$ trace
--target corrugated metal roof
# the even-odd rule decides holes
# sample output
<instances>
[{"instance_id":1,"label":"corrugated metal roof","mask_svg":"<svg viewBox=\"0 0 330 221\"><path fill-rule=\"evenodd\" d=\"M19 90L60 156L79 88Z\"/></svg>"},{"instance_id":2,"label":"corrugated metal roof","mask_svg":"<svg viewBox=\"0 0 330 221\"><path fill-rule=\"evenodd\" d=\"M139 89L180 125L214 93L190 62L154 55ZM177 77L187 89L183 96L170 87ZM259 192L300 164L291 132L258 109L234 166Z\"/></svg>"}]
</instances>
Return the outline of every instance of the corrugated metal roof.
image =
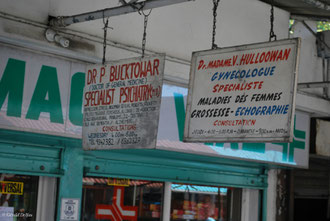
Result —
<instances>
[{"instance_id":1,"label":"corrugated metal roof","mask_svg":"<svg viewBox=\"0 0 330 221\"><path fill-rule=\"evenodd\" d=\"M330 0L274 0L274 5L282 9L290 12L293 18L301 16L303 17L307 17L314 20L330 20ZM273 1L271 0L259 0L261 1L269 4Z\"/></svg>"}]
</instances>

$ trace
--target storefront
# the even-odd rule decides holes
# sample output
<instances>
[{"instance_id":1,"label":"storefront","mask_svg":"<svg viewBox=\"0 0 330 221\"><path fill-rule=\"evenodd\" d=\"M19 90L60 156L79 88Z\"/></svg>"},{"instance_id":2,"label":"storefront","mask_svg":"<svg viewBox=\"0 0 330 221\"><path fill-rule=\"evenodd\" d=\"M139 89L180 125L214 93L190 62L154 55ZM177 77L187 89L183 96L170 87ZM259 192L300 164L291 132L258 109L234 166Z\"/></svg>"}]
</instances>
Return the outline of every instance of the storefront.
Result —
<instances>
[{"instance_id":1,"label":"storefront","mask_svg":"<svg viewBox=\"0 0 330 221\"><path fill-rule=\"evenodd\" d=\"M118 214L119 210L126 211L127 220L154 220L152 221L162 220L163 207L165 203L170 204L170 220L174 220L178 221L185 220L236 220L240 215L241 206L239 203L242 192L240 188L231 188L191 185L189 184L172 184L170 192L171 202L165 202L164 190L165 186L163 182L108 178L95 178L87 177L84 178L82 210L82 220L86 221L104 219L108 219L117 220L120 216L124 217L125 212ZM116 202L116 197L120 197L120 201ZM231 200L235 200L232 204ZM129 216L131 212L132 217Z\"/></svg>"},{"instance_id":2,"label":"storefront","mask_svg":"<svg viewBox=\"0 0 330 221\"><path fill-rule=\"evenodd\" d=\"M164 82L158 137L156 149L113 150L109 151L83 151L80 137L82 122L82 96L84 84L84 63L51 55L41 54L6 45L1 45L0 68L0 166L2 189L0 200L2 214L10 213L18 220L23 212L26 216L26 220L201 220L243 220L248 207L253 203L254 208L249 216L266 221L267 202L268 172L274 165L306 167L308 163L309 116L298 112L295 130L295 141L291 144L228 144L216 143L196 144L182 143L185 108L185 98L188 89ZM10 192L4 190L10 182L17 187Z\"/></svg>"}]
</instances>

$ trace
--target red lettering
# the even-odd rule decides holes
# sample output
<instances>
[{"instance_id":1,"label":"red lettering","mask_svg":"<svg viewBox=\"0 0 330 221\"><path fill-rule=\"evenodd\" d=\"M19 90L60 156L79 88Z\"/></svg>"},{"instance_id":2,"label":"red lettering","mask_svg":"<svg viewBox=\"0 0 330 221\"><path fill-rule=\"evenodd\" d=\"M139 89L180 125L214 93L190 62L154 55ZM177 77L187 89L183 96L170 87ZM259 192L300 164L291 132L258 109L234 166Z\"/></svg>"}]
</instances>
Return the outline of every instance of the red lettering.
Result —
<instances>
[{"instance_id":1,"label":"red lettering","mask_svg":"<svg viewBox=\"0 0 330 221\"><path fill-rule=\"evenodd\" d=\"M94 83L96 83L97 70L95 69L91 70L88 70L87 79L87 85Z\"/></svg>"},{"instance_id":2,"label":"red lettering","mask_svg":"<svg viewBox=\"0 0 330 221\"><path fill-rule=\"evenodd\" d=\"M153 73L159 75L159 69L158 71L159 63L159 59L155 59L153 65Z\"/></svg>"},{"instance_id":3,"label":"red lettering","mask_svg":"<svg viewBox=\"0 0 330 221\"><path fill-rule=\"evenodd\" d=\"M270 57L270 61L274 62L277 56L278 52L278 50L276 51L272 51Z\"/></svg>"},{"instance_id":4,"label":"red lettering","mask_svg":"<svg viewBox=\"0 0 330 221\"><path fill-rule=\"evenodd\" d=\"M204 64L204 60L200 60L198 68L198 70L200 70Z\"/></svg>"},{"instance_id":5,"label":"red lettering","mask_svg":"<svg viewBox=\"0 0 330 221\"><path fill-rule=\"evenodd\" d=\"M233 67L235 65L238 57L237 55L235 56L233 56Z\"/></svg>"},{"instance_id":6,"label":"red lettering","mask_svg":"<svg viewBox=\"0 0 330 221\"><path fill-rule=\"evenodd\" d=\"M100 76L99 83L103 82L102 81L102 79L105 75L105 67L101 67L100 72Z\"/></svg>"},{"instance_id":7,"label":"red lettering","mask_svg":"<svg viewBox=\"0 0 330 221\"><path fill-rule=\"evenodd\" d=\"M115 78L117 67L115 66L111 66L110 69L109 82L111 82L115 80Z\"/></svg>"},{"instance_id":8,"label":"red lettering","mask_svg":"<svg viewBox=\"0 0 330 221\"><path fill-rule=\"evenodd\" d=\"M278 54L277 61L280 60L284 60L282 59L283 51L284 50L280 50L280 53Z\"/></svg>"},{"instance_id":9,"label":"red lettering","mask_svg":"<svg viewBox=\"0 0 330 221\"><path fill-rule=\"evenodd\" d=\"M285 49L284 54L283 61L284 59L287 60L290 54L291 50L291 48L287 49Z\"/></svg>"}]
</instances>

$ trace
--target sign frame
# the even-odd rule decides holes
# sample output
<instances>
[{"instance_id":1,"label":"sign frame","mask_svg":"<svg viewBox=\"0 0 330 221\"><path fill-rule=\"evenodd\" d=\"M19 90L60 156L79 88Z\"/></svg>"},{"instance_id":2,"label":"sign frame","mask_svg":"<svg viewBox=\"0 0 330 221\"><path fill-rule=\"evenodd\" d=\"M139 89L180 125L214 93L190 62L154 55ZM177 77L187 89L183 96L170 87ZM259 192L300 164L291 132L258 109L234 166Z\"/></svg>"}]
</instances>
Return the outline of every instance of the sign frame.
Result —
<instances>
[{"instance_id":1,"label":"sign frame","mask_svg":"<svg viewBox=\"0 0 330 221\"><path fill-rule=\"evenodd\" d=\"M156 149L160 112L162 88L163 84L166 56L165 54L155 54L144 57L135 57L106 62L104 65L100 64L95 64L86 66L86 80L84 89L82 137L84 150L101 150L124 149ZM102 107L102 111L91 111L86 109L93 106L93 100L86 100L86 94L90 93L99 92L90 87L100 85L102 85L102 91L111 91L110 95L105 95L109 104L97 104L94 108ZM104 122L93 121L91 117L86 115L96 114L106 119ZM99 83L95 82L89 83L89 78L90 74L95 79L99 79ZM133 120L128 123L117 123L117 121L125 121L126 119ZM135 81L139 83L130 84L129 81ZM102 112L108 113L101 115L97 113ZM136 93L132 92L137 86ZM123 94L124 102L120 99ZM132 102L132 95L136 94ZM107 112L113 112L112 116ZM102 79L109 79L107 82ZM102 123L100 127L97 123ZM140 101L139 95L142 97ZM111 119L107 118L111 116Z\"/></svg>"},{"instance_id":2,"label":"sign frame","mask_svg":"<svg viewBox=\"0 0 330 221\"><path fill-rule=\"evenodd\" d=\"M298 76L298 67L301 43L301 38L294 38L290 39L281 40L270 42L266 42L251 44L242 45L238 46L207 50L193 52L191 62L190 76L189 80L187 101L185 122L184 131L183 142L218 142L229 143L233 142L236 143L240 142L251 143L281 142L286 143L293 141L293 133L294 127L293 118L295 111L295 104L297 88ZM194 94L194 87L195 81L196 71L198 64L198 58L203 56L221 54L219 53L241 52L245 50L255 50L263 48L286 45L285 44L289 45L293 44L295 48L292 52L294 53L292 73L291 79L292 79L290 86L290 99L291 109L288 113L288 120L286 123L288 130L287 136L269 137L263 137L257 136L253 137L245 136L228 137L206 136L194 137L190 135L190 131L194 128L190 128L192 107L192 102Z\"/></svg>"}]
</instances>

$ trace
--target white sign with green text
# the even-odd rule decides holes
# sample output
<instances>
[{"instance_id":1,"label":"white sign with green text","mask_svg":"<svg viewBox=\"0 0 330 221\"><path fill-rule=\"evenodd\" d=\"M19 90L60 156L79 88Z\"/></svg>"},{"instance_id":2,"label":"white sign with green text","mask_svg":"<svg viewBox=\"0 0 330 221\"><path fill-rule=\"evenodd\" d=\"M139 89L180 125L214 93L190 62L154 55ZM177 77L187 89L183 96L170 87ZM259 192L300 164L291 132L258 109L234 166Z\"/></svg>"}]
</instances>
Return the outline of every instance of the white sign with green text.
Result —
<instances>
[{"instance_id":1,"label":"white sign with green text","mask_svg":"<svg viewBox=\"0 0 330 221\"><path fill-rule=\"evenodd\" d=\"M4 130L8 129L20 131L28 131L45 134L82 138L83 112L83 91L85 83L85 73L86 65L82 63L27 51L7 46L0 45L0 128ZM198 154L229 158L249 160L295 167L308 167L309 139L309 122L310 118L308 114L299 112L295 114L294 133L293 143L195 143L191 144L182 142L184 125L186 88L164 85L162 91L162 98L156 148Z\"/></svg>"}]
</instances>

